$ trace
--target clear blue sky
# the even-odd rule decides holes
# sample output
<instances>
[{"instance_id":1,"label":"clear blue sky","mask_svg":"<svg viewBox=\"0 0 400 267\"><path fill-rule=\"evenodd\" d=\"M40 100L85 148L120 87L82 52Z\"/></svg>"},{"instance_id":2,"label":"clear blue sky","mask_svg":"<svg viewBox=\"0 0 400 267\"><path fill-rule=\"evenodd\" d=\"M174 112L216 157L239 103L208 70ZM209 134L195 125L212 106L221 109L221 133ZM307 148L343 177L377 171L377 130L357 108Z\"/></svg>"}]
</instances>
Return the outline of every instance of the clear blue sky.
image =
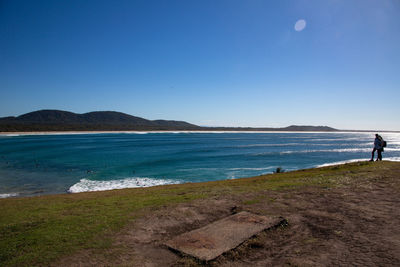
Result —
<instances>
[{"instance_id":1,"label":"clear blue sky","mask_svg":"<svg viewBox=\"0 0 400 267\"><path fill-rule=\"evenodd\" d=\"M170 119L183 120L200 125L219 126L251 126L326 125L341 129L371 129L400 130L400 1L396 0L284 0L274 1L202 0L84 1L39 1L0 0L0 116L18 115L40 109L58 109L81 113L98 110L114 110L149 119ZM307 26L301 31L295 31L295 23L301 19L305 20Z\"/></svg>"}]
</instances>

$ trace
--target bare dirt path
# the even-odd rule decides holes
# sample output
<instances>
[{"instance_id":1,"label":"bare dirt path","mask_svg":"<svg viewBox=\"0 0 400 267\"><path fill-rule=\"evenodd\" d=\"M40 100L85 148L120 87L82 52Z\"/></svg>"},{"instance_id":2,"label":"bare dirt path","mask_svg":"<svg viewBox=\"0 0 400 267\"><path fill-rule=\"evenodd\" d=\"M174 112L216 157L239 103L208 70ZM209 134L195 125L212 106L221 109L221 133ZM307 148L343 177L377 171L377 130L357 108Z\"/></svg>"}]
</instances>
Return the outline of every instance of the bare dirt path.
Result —
<instances>
[{"instance_id":1,"label":"bare dirt path","mask_svg":"<svg viewBox=\"0 0 400 267\"><path fill-rule=\"evenodd\" d=\"M87 266L192 266L200 265L221 266L280 266L284 265L305 266L337 265L368 266L400 266L400 166L367 180L360 177L346 185L334 188L306 187L288 190L266 191L253 195L216 196L212 198L167 207L149 212L144 216L137 220L114 238L112 249L105 251L82 251L72 256L63 259L54 265ZM174 236L203 226L241 210L245 210L257 214L271 216L282 216L290 222L288 226L261 233L235 249L208 263L198 262L194 259L177 254L167 249L163 244Z\"/></svg>"}]
</instances>

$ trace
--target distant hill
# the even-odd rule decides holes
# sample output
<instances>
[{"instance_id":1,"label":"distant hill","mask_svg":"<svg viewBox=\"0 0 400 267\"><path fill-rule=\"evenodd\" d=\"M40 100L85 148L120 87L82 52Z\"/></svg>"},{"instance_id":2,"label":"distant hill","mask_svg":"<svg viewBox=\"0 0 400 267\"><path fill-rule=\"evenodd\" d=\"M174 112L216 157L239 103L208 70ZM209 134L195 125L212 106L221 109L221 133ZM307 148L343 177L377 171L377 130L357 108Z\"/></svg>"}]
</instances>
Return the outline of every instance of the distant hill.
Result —
<instances>
[{"instance_id":1,"label":"distant hill","mask_svg":"<svg viewBox=\"0 0 400 267\"><path fill-rule=\"evenodd\" d=\"M294 125L283 128L252 128L248 127L244 128L226 127L202 127L182 121L166 120L149 120L119 112L111 111L99 111L80 114L66 111L56 110L41 110L24 114L17 117L6 117L0 118L0 132L58 131L143 131L162 130L166 131L171 130L226 131L337 131L336 129L325 126L298 126Z\"/></svg>"},{"instance_id":2,"label":"distant hill","mask_svg":"<svg viewBox=\"0 0 400 267\"><path fill-rule=\"evenodd\" d=\"M78 114L66 111L54 110L41 110L32 112L16 117L8 117L0 118L0 131L10 132L11 131L100 131L137 130L195 130L201 127L182 121L160 120L149 120L119 112L111 111L101 111Z\"/></svg>"}]
</instances>

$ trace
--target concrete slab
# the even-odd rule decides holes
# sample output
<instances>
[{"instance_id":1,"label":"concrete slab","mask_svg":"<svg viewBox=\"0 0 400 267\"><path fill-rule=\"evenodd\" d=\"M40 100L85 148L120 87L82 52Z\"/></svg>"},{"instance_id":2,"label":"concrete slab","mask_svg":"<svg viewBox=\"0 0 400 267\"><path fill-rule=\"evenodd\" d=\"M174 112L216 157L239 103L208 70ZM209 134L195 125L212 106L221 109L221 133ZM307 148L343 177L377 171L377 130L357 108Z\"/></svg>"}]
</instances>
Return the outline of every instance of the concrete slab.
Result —
<instances>
[{"instance_id":1,"label":"concrete slab","mask_svg":"<svg viewBox=\"0 0 400 267\"><path fill-rule=\"evenodd\" d=\"M248 239L258 233L264 230L280 224L283 219L270 218L243 211L220 220L195 230L180 235L170 240L166 244L167 246L182 253L190 255L202 261L208 261L214 259L223 253L235 248Z\"/></svg>"}]
</instances>

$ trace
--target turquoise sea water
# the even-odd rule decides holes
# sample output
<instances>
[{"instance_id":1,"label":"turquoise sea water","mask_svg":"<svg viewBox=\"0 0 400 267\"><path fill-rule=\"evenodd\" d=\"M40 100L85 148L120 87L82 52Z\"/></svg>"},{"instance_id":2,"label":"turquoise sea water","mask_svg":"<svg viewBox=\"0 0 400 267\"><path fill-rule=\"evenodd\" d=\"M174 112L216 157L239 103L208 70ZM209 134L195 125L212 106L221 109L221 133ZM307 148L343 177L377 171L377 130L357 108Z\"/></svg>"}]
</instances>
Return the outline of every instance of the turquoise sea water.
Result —
<instances>
[{"instance_id":1,"label":"turquoise sea water","mask_svg":"<svg viewBox=\"0 0 400 267\"><path fill-rule=\"evenodd\" d=\"M27 196L57 193L90 191L132 187L150 186L163 184L207 181L238 178L271 173L279 166L287 171L361 160L369 160L375 133L210 133L183 132L181 133L126 133L27 135L0 135L0 197ZM400 161L400 133L382 133L383 138L389 143L383 154L384 159Z\"/></svg>"}]
</instances>

